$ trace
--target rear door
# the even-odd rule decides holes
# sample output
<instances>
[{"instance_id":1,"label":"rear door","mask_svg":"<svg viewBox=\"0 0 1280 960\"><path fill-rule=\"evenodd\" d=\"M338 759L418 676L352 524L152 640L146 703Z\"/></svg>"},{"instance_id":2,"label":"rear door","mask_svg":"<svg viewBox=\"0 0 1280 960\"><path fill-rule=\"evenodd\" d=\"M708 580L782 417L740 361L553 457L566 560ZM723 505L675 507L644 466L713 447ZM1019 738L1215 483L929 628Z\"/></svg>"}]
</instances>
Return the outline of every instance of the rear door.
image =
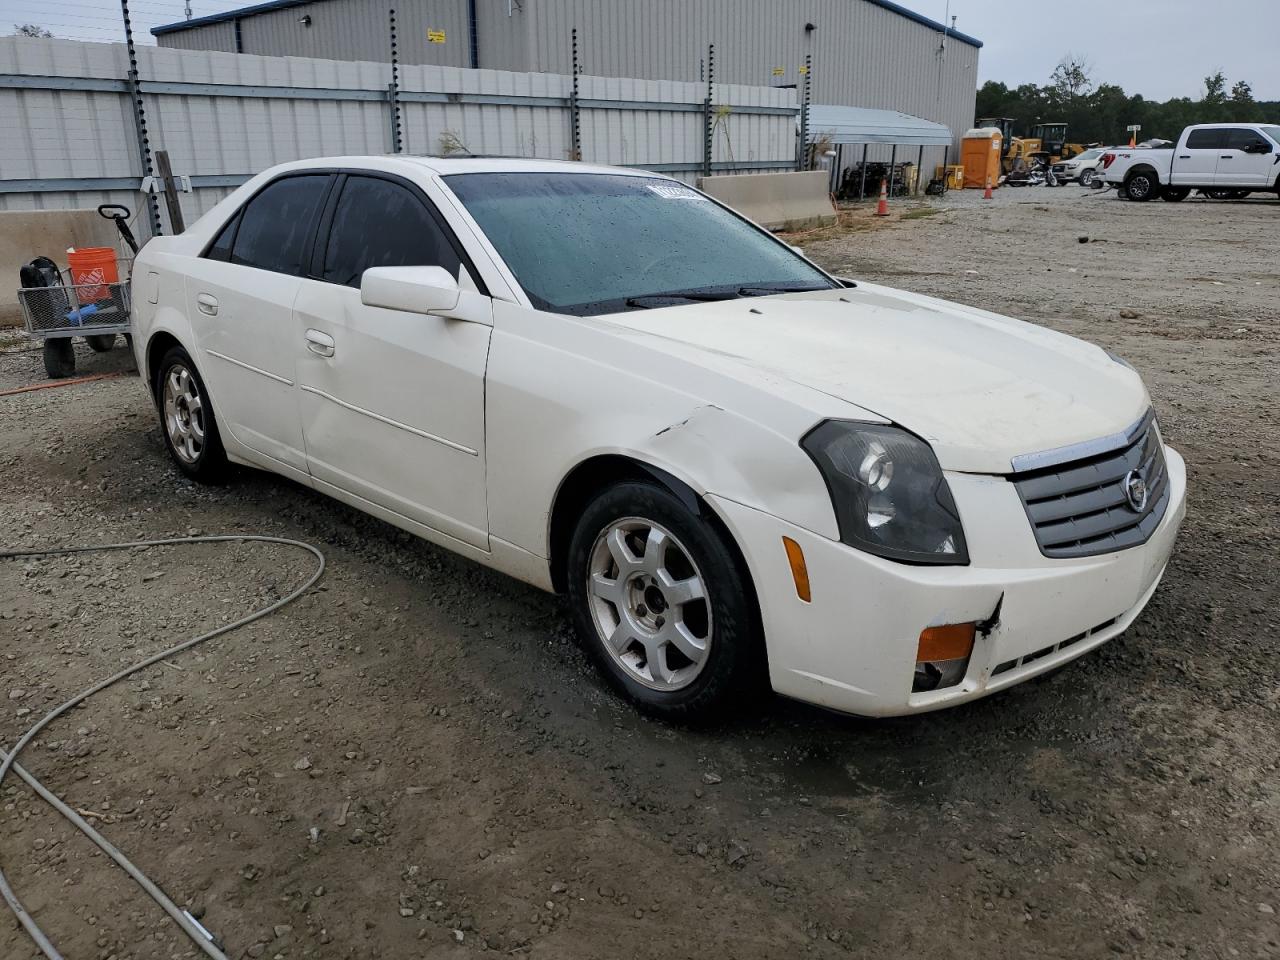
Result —
<instances>
[{"instance_id":1,"label":"rear door","mask_svg":"<svg viewBox=\"0 0 1280 960\"><path fill-rule=\"evenodd\" d=\"M1225 142L1224 131L1218 128L1199 128L1191 131L1182 145L1174 148L1171 178L1171 184L1203 187L1213 185L1221 146Z\"/></svg>"},{"instance_id":2,"label":"rear door","mask_svg":"<svg viewBox=\"0 0 1280 960\"><path fill-rule=\"evenodd\" d=\"M465 254L429 198L418 186L392 176L351 172L343 177L327 207L309 278L303 281L295 306L293 340L302 421L310 470L319 488L328 485L472 545L488 549L485 461L484 381L491 333L492 302L472 281L464 264ZM371 307L361 304L359 287L363 271L374 266L441 266L460 279L468 317L488 319L487 323Z\"/></svg>"},{"instance_id":3,"label":"rear door","mask_svg":"<svg viewBox=\"0 0 1280 960\"><path fill-rule=\"evenodd\" d=\"M1262 134L1250 128L1227 128L1224 147L1220 150L1215 182L1220 186L1255 188L1268 187L1274 180L1275 148Z\"/></svg>"},{"instance_id":4,"label":"rear door","mask_svg":"<svg viewBox=\"0 0 1280 960\"><path fill-rule=\"evenodd\" d=\"M194 358L210 387L222 429L247 448L293 470L306 473L306 459L294 388L294 364L292 308L314 240L314 230L333 177L327 172L283 176L264 187L227 223L204 256L191 260L186 279L187 307L202 356Z\"/></svg>"}]
</instances>

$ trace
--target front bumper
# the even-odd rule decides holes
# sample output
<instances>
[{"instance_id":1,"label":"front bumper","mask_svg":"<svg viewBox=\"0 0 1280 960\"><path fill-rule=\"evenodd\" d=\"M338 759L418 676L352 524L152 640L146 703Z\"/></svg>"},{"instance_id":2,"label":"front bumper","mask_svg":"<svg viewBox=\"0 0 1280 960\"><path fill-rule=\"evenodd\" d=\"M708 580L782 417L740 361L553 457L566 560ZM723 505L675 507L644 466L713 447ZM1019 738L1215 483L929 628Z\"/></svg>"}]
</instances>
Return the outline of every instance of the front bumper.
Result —
<instances>
[{"instance_id":1,"label":"front bumper","mask_svg":"<svg viewBox=\"0 0 1280 960\"><path fill-rule=\"evenodd\" d=\"M948 473L947 477L964 525L972 562L966 567L913 566L884 560L795 526L769 514L714 496L707 497L744 551L758 595L768 651L771 684L778 693L845 712L871 716L887 716L929 711L975 699L1052 669L1101 645L1126 630L1150 599L1164 571L1185 511L1187 470L1180 454L1165 446L1171 498L1163 520L1145 544L1119 552L1072 560L1051 560L1040 553L1023 506L1012 484L1000 477ZM918 637L927 626L992 620L987 632L978 634L964 678L955 686L928 692L912 693ZM811 603L798 599L781 537L799 542L805 555L811 587Z\"/></svg>"}]
</instances>

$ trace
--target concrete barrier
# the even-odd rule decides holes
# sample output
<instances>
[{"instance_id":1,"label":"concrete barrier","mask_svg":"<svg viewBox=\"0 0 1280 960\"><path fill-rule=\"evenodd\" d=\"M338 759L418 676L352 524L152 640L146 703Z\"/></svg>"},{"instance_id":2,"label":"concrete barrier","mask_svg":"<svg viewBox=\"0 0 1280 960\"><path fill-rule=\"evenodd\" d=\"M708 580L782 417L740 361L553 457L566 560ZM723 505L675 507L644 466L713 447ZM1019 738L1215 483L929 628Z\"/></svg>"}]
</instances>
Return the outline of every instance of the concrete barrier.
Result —
<instances>
[{"instance_id":1,"label":"concrete barrier","mask_svg":"<svg viewBox=\"0 0 1280 960\"><path fill-rule=\"evenodd\" d=\"M95 209L70 209L66 210L40 210L0 211L0 325L22 324L16 292L20 285L19 271L22 266L37 256L46 256L65 269L67 261L66 250L71 247L109 246L118 250L117 233L113 223L99 216Z\"/></svg>"},{"instance_id":2,"label":"concrete barrier","mask_svg":"<svg viewBox=\"0 0 1280 960\"><path fill-rule=\"evenodd\" d=\"M803 171L703 177L698 180L698 188L759 224L773 230L794 230L834 223L836 215L828 194L829 175L828 171Z\"/></svg>"}]
</instances>

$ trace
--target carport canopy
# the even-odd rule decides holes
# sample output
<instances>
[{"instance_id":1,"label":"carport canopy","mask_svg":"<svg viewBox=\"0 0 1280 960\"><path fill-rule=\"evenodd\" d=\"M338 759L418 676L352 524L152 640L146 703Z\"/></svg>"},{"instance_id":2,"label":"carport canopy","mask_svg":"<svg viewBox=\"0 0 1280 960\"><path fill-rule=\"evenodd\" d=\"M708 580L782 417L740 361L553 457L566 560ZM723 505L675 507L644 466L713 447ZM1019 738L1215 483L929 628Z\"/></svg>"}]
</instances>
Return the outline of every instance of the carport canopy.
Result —
<instances>
[{"instance_id":1,"label":"carport canopy","mask_svg":"<svg viewBox=\"0 0 1280 960\"><path fill-rule=\"evenodd\" d=\"M808 135L811 143L826 137L834 144L864 144L873 143L949 147L953 142L952 132L946 126L914 116L890 110L845 106L812 104L809 108Z\"/></svg>"}]
</instances>

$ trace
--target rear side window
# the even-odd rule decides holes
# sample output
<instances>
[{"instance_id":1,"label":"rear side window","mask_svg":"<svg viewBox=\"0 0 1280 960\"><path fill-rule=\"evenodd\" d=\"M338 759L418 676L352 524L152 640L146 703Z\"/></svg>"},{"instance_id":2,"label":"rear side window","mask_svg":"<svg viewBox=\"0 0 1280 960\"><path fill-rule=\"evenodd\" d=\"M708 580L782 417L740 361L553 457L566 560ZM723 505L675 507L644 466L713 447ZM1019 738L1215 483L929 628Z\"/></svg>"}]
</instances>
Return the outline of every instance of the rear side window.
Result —
<instances>
[{"instance_id":1,"label":"rear side window","mask_svg":"<svg viewBox=\"0 0 1280 960\"><path fill-rule=\"evenodd\" d=\"M240 216L238 212L226 225L218 235L205 253L205 258L226 262L230 260L235 234L240 221Z\"/></svg>"},{"instance_id":2,"label":"rear side window","mask_svg":"<svg viewBox=\"0 0 1280 960\"><path fill-rule=\"evenodd\" d=\"M1187 137L1186 147L1190 149L1217 149L1224 146L1225 135L1226 130L1210 128L1193 130Z\"/></svg>"},{"instance_id":3,"label":"rear side window","mask_svg":"<svg viewBox=\"0 0 1280 960\"><path fill-rule=\"evenodd\" d=\"M346 182L333 215L321 279L328 282L357 287L366 268L383 266L441 266L456 278L459 273L459 257L444 229L421 199L401 184L373 177L351 176Z\"/></svg>"},{"instance_id":4,"label":"rear side window","mask_svg":"<svg viewBox=\"0 0 1280 960\"><path fill-rule=\"evenodd\" d=\"M250 201L239 218L239 228L235 232L230 262L286 274L301 275L314 222L322 202L329 174L291 176L271 183Z\"/></svg>"}]
</instances>

